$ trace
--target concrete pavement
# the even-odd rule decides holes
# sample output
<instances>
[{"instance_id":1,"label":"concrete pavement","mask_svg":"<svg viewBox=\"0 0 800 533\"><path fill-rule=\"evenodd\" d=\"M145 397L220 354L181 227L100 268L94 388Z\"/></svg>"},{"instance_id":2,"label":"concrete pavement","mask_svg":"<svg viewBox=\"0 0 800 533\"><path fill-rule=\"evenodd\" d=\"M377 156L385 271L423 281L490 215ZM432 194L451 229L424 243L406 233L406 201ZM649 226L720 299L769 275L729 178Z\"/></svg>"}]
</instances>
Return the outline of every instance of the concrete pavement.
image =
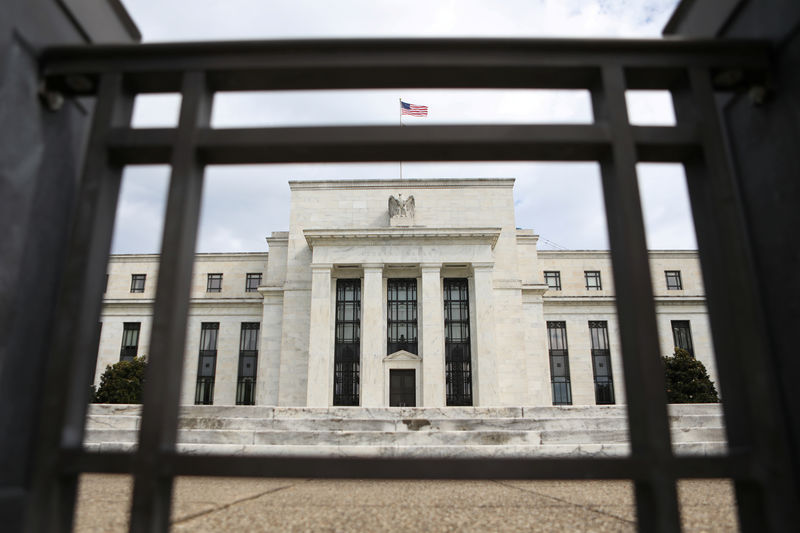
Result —
<instances>
[{"instance_id":1,"label":"concrete pavement","mask_svg":"<svg viewBox=\"0 0 800 533\"><path fill-rule=\"evenodd\" d=\"M632 483L621 481L415 481L194 478L179 478L176 483L173 510L173 532L274 531L370 532L375 531L491 532L498 531L636 531ZM75 530L79 532L126 532L132 485L130 476L112 475L83 475L81 482ZM679 492L684 530L693 532L710 531L728 532L738 530L732 485L724 480L691 480L679 482Z\"/></svg>"}]
</instances>

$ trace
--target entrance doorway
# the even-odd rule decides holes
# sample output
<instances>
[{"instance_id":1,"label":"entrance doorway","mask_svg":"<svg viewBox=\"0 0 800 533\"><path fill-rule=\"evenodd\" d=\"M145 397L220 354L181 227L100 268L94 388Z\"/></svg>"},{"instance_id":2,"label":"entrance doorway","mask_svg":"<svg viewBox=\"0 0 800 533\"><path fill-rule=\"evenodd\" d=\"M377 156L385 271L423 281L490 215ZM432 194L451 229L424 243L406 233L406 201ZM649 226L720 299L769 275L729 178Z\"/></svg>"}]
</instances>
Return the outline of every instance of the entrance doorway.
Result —
<instances>
[{"instance_id":1,"label":"entrance doorway","mask_svg":"<svg viewBox=\"0 0 800 533\"><path fill-rule=\"evenodd\" d=\"M390 400L389 405L399 407L412 407L416 406L415 370L411 369L390 369Z\"/></svg>"}]
</instances>

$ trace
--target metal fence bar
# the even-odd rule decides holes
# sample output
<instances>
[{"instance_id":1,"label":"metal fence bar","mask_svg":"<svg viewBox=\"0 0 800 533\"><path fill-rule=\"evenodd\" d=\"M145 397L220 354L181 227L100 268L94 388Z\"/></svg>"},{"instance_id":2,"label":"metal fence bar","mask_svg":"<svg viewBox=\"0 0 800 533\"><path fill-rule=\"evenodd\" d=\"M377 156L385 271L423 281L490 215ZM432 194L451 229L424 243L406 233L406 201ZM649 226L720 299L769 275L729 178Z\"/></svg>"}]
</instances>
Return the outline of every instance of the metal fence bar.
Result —
<instances>
[{"instance_id":1,"label":"metal fence bar","mask_svg":"<svg viewBox=\"0 0 800 533\"><path fill-rule=\"evenodd\" d=\"M210 119L212 97L202 72L189 72L184 75L179 126L172 153L172 166L160 260L156 301L154 307L150 360L146 374L139 445L134 464L135 481L130 523L130 533L167 532L169 528L173 477L163 473L164 454L175 450L187 319L196 239L203 185L203 166L197 157L195 146L197 128L207 126Z\"/></svg>"},{"instance_id":2,"label":"metal fence bar","mask_svg":"<svg viewBox=\"0 0 800 533\"><path fill-rule=\"evenodd\" d=\"M43 55L44 73L49 76L59 76L52 87L75 92L93 92L91 81L97 73L125 71L138 92L174 92L180 90L180 72L203 69L213 91L324 89L417 88L538 88L591 89L599 75L601 64L621 64L636 68L630 71L628 88L666 88L678 69L691 65L719 68L736 67L744 80L749 77L751 68L762 68L768 57L768 47L762 43L738 40L641 39L637 40L600 39L375 39L353 40L327 40L148 44L131 46L115 45L50 48ZM86 74L81 84L71 83L66 74Z\"/></svg>"},{"instance_id":3,"label":"metal fence bar","mask_svg":"<svg viewBox=\"0 0 800 533\"><path fill-rule=\"evenodd\" d=\"M78 450L82 447L89 391L94 375L97 353L97 326L101 312L105 276L121 179L122 168L109 162L105 141L109 128L127 123L132 111L133 97L124 89L121 74L109 74L101 77L92 126L74 218L70 245L61 289L52 344L46 370L45 396L42 403L33 492L27 518L26 530L32 532L65 532L71 530L78 479L77 475L63 473L60 454L62 449Z\"/></svg>"},{"instance_id":4,"label":"metal fence bar","mask_svg":"<svg viewBox=\"0 0 800 533\"><path fill-rule=\"evenodd\" d=\"M729 446L733 451L744 450L750 455L754 467L761 474L754 480L735 480L740 522L743 531L790 531L800 523L800 511L794 505L798 496L786 465L791 464L788 435L785 428L784 404L778 396L774 362L767 343L761 302L757 289L746 223L738 185L730 166L709 72L701 67L688 70L688 79L672 92L678 122L697 123L702 132L704 149L701 155L688 161L685 166L706 289Z\"/></svg>"},{"instance_id":5,"label":"metal fence bar","mask_svg":"<svg viewBox=\"0 0 800 533\"><path fill-rule=\"evenodd\" d=\"M641 532L669 532L680 531L675 480L669 466L672 457L663 370L659 352L658 339L649 263L636 172L637 153L629 124L625 96L626 84L624 70L618 65L603 68L602 85L592 93L596 119L609 125L614 134L612 153L600 160L616 294L617 312L619 321L632 456L642 461L647 474L635 482L638 526Z\"/></svg>"},{"instance_id":6,"label":"metal fence bar","mask_svg":"<svg viewBox=\"0 0 800 533\"><path fill-rule=\"evenodd\" d=\"M198 146L207 164L249 164L295 162L385 161L401 152L418 161L465 161L488 157L485 153L478 156L475 150L492 148L491 157L496 160L596 161L609 150L612 136L608 127L592 124L574 124L522 125L498 125L430 126L407 128L392 126L361 126L206 129L198 130ZM172 143L176 133L174 129L125 129L110 131L109 146L115 160L129 164L169 163ZM668 127L635 127L631 129L641 160L681 162L699 147L701 139L694 128Z\"/></svg>"}]
</instances>

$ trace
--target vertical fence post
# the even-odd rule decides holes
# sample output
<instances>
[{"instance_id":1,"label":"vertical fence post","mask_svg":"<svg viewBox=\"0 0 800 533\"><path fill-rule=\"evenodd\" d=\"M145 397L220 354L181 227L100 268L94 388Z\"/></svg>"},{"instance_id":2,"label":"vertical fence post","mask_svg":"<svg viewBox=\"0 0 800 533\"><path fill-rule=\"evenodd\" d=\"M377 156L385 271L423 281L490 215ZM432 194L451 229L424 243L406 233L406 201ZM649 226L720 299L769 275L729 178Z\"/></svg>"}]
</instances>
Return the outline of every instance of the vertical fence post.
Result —
<instances>
[{"instance_id":1,"label":"vertical fence post","mask_svg":"<svg viewBox=\"0 0 800 533\"><path fill-rule=\"evenodd\" d=\"M680 530L675 479L669 467L672 456L663 371L660 355L648 256L636 174L636 149L628 118L625 96L626 82L622 66L603 66L600 86L592 91L596 122L606 123L613 133L612 151L600 161L614 277L621 340L632 456L641 460L647 470L635 484L638 526L641 532L672 532Z\"/></svg>"},{"instance_id":2,"label":"vertical fence post","mask_svg":"<svg viewBox=\"0 0 800 533\"><path fill-rule=\"evenodd\" d=\"M97 357L97 325L100 317L106 270L123 167L110 162L105 142L109 131L114 126L128 126L132 112L133 96L124 89L122 75L115 73L101 76L73 225L69 249L56 316L55 329L46 372L33 491L27 511L26 530L32 532L66 532L71 530L79 475L61 473L61 450L77 450L82 446L89 392Z\"/></svg>"},{"instance_id":3,"label":"vertical fence post","mask_svg":"<svg viewBox=\"0 0 800 533\"><path fill-rule=\"evenodd\" d=\"M769 353L762 303L758 294L745 217L739 189L730 166L710 75L705 68L689 68L687 77L671 91L678 123L697 126L702 139L702 152L684 163L699 248L721 389L730 454L749 456L756 480L735 480L741 531L791 531L800 523L800 512L796 506L798 495L786 465L791 464L788 433L783 425L786 420L777 387L776 368Z\"/></svg>"},{"instance_id":4,"label":"vertical fence post","mask_svg":"<svg viewBox=\"0 0 800 533\"><path fill-rule=\"evenodd\" d=\"M134 463L135 481L130 526L131 533L168 532L169 526L173 480L172 474L165 472L165 459L175 450L188 309L196 239L202 192L204 169L196 150L197 129L209 126L212 97L203 72L188 72L183 74L181 111L171 161L171 174L160 260L156 300L154 309L150 356L146 375L139 445Z\"/></svg>"}]
</instances>

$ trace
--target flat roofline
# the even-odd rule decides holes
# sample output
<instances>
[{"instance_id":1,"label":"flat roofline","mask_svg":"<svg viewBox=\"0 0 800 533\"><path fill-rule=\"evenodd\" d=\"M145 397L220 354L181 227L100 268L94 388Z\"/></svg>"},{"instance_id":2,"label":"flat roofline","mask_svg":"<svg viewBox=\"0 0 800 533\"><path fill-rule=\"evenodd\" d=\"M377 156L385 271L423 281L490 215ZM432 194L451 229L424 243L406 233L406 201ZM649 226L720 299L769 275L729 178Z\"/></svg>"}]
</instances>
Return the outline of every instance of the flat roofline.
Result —
<instances>
[{"instance_id":1,"label":"flat roofline","mask_svg":"<svg viewBox=\"0 0 800 533\"><path fill-rule=\"evenodd\" d=\"M516 178L450 178L418 179L377 179L355 180L325 180L303 181L292 180L288 182L291 190L340 189L385 189L408 188L424 189L437 188L513 188Z\"/></svg>"}]
</instances>

